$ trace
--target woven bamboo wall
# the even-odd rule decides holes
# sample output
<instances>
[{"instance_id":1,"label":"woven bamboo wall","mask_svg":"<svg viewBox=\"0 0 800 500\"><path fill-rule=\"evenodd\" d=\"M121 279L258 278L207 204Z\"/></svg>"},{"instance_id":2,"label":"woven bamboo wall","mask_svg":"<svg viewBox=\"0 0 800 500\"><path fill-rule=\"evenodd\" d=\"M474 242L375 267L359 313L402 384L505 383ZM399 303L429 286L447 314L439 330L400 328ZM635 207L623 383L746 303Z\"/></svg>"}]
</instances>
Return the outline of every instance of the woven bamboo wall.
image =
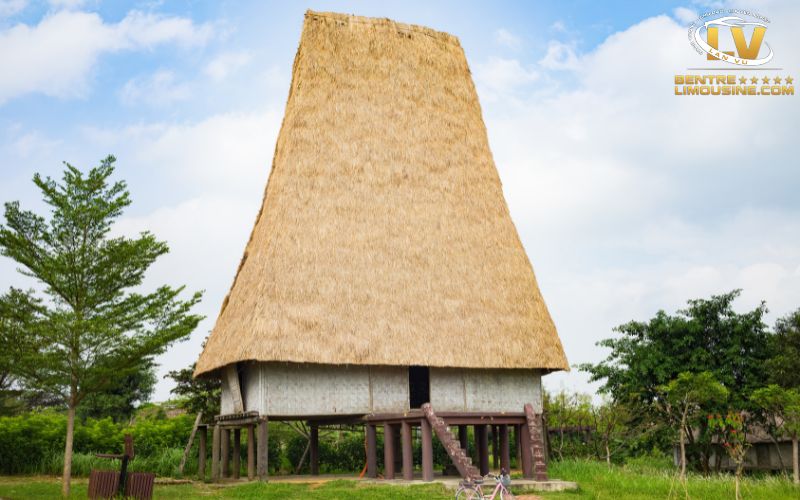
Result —
<instances>
[{"instance_id":1,"label":"woven bamboo wall","mask_svg":"<svg viewBox=\"0 0 800 500\"><path fill-rule=\"evenodd\" d=\"M541 377L539 370L515 369L480 369L432 368L430 377L431 393L431 402L436 411L503 412L521 412L525 403L531 403L538 414L542 409Z\"/></svg>"},{"instance_id":2,"label":"woven bamboo wall","mask_svg":"<svg viewBox=\"0 0 800 500\"><path fill-rule=\"evenodd\" d=\"M272 362L268 363L247 363L242 365L242 389L246 411L253 411L272 416L312 416L402 412L409 409L408 371L406 367L301 364ZM526 402L533 404L535 411L542 412L541 378L539 370L515 369L474 369L430 368L431 405L438 411L499 412L520 412ZM222 414L233 413L233 406L227 386L223 383Z\"/></svg>"}]
</instances>

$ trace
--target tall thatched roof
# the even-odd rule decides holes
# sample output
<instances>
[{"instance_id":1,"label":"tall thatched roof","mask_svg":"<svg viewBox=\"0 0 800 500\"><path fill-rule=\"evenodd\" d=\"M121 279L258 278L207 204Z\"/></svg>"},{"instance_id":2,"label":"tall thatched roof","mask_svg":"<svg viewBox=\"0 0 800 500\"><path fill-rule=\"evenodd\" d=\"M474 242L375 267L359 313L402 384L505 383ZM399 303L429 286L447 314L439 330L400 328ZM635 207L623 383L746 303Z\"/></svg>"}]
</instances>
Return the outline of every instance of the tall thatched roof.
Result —
<instances>
[{"instance_id":1,"label":"tall thatched roof","mask_svg":"<svg viewBox=\"0 0 800 500\"><path fill-rule=\"evenodd\" d=\"M448 34L392 21L308 11L295 61L288 101L263 202L232 287L196 367L196 376L244 360L383 365L420 365L452 367L569 369L562 346L507 208L489 146L476 92L460 41Z\"/></svg>"}]
</instances>

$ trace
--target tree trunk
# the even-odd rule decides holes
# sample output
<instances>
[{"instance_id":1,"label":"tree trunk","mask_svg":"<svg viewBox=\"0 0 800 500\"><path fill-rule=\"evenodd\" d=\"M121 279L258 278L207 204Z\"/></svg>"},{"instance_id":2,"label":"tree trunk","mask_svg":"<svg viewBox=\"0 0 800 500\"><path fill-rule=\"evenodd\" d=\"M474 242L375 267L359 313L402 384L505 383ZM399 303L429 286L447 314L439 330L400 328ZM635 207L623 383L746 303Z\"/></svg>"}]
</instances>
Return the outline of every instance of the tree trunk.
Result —
<instances>
[{"instance_id":1,"label":"tree trunk","mask_svg":"<svg viewBox=\"0 0 800 500\"><path fill-rule=\"evenodd\" d=\"M770 438L775 446L777 454L779 461L779 465L782 472L783 473L785 473L785 465L782 456L779 443L775 437L771 435L770 434Z\"/></svg>"},{"instance_id":2,"label":"tree trunk","mask_svg":"<svg viewBox=\"0 0 800 500\"><path fill-rule=\"evenodd\" d=\"M686 476L686 462L685 441L686 429L685 429L687 414L685 410L682 415L680 427L680 444L681 466L681 470L680 474L681 480L685 482Z\"/></svg>"},{"instance_id":3,"label":"tree trunk","mask_svg":"<svg viewBox=\"0 0 800 500\"><path fill-rule=\"evenodd\" d=\"M798 436L794 435L792 439L793 459L793 480L795 484L800 484L800 461L799 456L800 454L798 450Z\"/></svg>"},{"instance_id":4,"label":"tree trunk","mask_svg":"<svg viewBox=\"0 0 800 500\"><path fill-rule=\"evenodd\" d=\"M608 441L605 442L606 460L608 468L611 468L611 456L610 449L608 443Z\"/></svg>"},{"instance_id":5,"label":"tree trunk","mask_svg":"<svg viewBox=\"0 0 800 500\"><path fill-rule=\"evenodd\" d=\"M75 411L75 405L72 397L70 399L68 413L64 462L64 466L62 480L62 497L69 497L70 493L71 470L73 453L73 442Z\"/></svg>"},{"instance_id":6,"label":"tree trunk","mask_svg":"<svg viewBox=\"0 0 800 500\"><path fill-rule=\"evenodd\" d=\"M309 451L311 442L310 439L309 439L303 452L295 469L295 475L299 474L301 470L307 455Z\"/></svg>"},{"instance_id":7,"label":"tree trunk","mask_svg":"<svg viewBox=\"0 0 800 500\"><path fill-rule=\"evenodd\" d=\"M744 462L738 462L737 465L735 477L735 500L741 500L740 485L740 480L742 473L743 466L742 463Z\"/></svg>"}]
</instances>

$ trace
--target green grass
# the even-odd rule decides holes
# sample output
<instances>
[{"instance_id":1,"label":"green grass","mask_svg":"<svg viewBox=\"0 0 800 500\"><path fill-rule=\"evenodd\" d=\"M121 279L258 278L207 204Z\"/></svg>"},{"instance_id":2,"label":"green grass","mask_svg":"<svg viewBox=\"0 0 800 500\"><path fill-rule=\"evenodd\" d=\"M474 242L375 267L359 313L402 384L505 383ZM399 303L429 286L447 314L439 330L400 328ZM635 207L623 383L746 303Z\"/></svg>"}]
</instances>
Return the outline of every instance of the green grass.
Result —
<instances>
[{"instance_id":1,"label":"green grass","mask_svg":"<svg viewBox=\"0 0 800 500\"><path fill-rule=\"evenodd\" d=\"M323 500L336 499L375 500L379 499L396 500L417 500L426 499L437 500L452 499L453 493L437 484L414 486L378 486L362 484L349 480L337 480L324 483L300 484L275 482L266 484L257 482L230 486L223 486L201 483L174 485L156 485L154 499L262 499L266 498L285 499L312 499ZM0 498L6 500L60 498L60 485L58 479L38 476L28 477L6 477L0 477ZM86 479L73 480L71 498L86 499L88 483Z\"/></svg>"},{"instance_id":2,"label":"green grass","mask_svg":"<svg viewBox=\"0 0 800 500\"><path fill-rule=\"evenodd\" d=\"M348 480L338 480L308 484L274 482L265 484L259 482L224 486L201 483L174 485L156 485L155 499L244 499L269 498L292 499L341 499L438 500L451 499L454 493L437 484L414 486L395 486L371 485ZM673 468L663 461L639 461L623 466L606 467L604 463L570 460L570 461L550 463L550 477L579 482L579 491L541 494L546 500L553 499L575 500L584 499L634 500L684 498L683 489ZM0 499L58 498L60 489L59 479L49 476L0 476ZM744 499L772 500L800 499L800 489L781 477L745 478L742 489ZM733 478L727 475L706 478L691 473L687 487L690 498L699 500L734 499ZM81 478L73 481L73 498L87 498L87 479Z\"/></svg>"},{"instance_id":3,"label":"green grass","mask_svg":"<svg viewBox=\"0 0 800 500\"><path fill-rule=\"evenodd\" d=\"M549 469L549 477L578 482L580 490L576 492L551 493L542 496L548 499L603 499L624 500L685 498L684 489L674 468L660 463L638 463L622 466L614 466L610 469L603 463L588 461L568 461L551 463ZM742 494L745 499L771 500L800 499L800 487L793 486L790 481L778 476L767 476L757 478L745 477L742 484ZM734 478L728 474L706 477L696 474L690 474L687 481L688 498L707 500L734 499Z\"/></svg>"}]
</instances>

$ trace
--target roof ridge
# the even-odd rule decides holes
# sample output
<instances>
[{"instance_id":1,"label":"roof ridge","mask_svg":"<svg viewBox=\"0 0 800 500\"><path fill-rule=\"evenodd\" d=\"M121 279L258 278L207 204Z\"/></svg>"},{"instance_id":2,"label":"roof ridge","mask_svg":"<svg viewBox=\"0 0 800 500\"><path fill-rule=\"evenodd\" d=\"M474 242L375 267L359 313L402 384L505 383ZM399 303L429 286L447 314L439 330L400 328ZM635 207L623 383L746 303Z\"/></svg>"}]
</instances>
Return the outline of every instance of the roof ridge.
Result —
<instances>
[{"instance_id":1,"label":"roof ridge","mask_svg":"<svg viewBox=\"0 0 800 500\"><path fill-rule=\"evenodd\" d=\"M425 26L398 22L388 18L371 17L332 12L319 12L308 9L305 14L305 19L329 19L345 21L349 24L362 24L367 25L392 27L400 32L423 34L460 47L460 42L458 37L449 33L435 30Z\"/></svg>"}]
</instances>

